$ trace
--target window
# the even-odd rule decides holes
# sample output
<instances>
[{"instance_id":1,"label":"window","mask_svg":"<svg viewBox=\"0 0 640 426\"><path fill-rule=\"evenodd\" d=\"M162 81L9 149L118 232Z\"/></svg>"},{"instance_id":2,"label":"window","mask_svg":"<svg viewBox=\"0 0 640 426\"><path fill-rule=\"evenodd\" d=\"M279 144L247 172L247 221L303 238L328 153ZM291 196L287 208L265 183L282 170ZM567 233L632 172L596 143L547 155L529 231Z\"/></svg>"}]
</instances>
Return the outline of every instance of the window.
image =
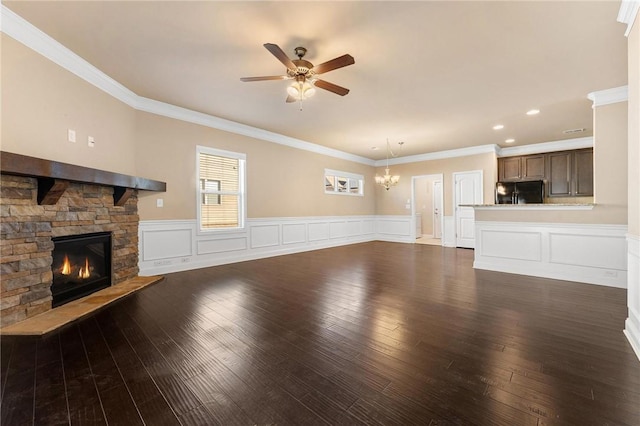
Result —
<instances>
[{"instance_id":1,"label":"window","mask_svg":"<svg viewBox=\"0 0 640 426\"><path fill-rule=\"evenodd\" d=\"M199 229L202 231L222 229L232 229L243 228L245 212L245 166L246 156L243 154L197 146L197 161L198 215Z\"/></svg>"},{"instance_id":2,"label":"window","mask_svg":"<svg viewBox=\"0 0 640 426\"><path fill-rule=\"evenodd\" d=\"M337 194L361 196L365 193L363 191L364 180L363 176L351 173L325 169L324 181L325 187L325 193L330 194Z\"/></svg>"}]
</instances>

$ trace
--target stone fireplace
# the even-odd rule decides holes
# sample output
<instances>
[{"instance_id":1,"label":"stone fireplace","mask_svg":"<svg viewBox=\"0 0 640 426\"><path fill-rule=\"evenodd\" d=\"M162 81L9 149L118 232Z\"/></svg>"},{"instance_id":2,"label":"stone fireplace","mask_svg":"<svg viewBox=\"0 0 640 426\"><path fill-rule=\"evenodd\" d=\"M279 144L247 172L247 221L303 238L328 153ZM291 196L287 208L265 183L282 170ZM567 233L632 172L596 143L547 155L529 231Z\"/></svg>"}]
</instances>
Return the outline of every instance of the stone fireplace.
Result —
<instances>
[{"instance_id":1,"label":"stone fireplace","mask_svg":"<svg viewBox=\"0 0 640 426\"><path fill-rule=\"evenodd\" d=\"M126 187L101 182L109 179L93 179L99 182L86 183L78 182L79 170L89 169L2 152L2 172L0 184L1 249L0 254L0 320L3 327L52 309L52 285L59 258L54 259L54 244L82 234L94 234L109 235L111 252L110 266L102 266L111 270L100 272L111 276L107 285L114 285L138 276L138 234L137 189L165 190L165 183L145 180L159 185L142 188L137 181ZM16 159L28 159L26 168L34 177L13 175ZM42 173L33 161L56 165L40 168L60 172L61 176L50 176L45 179L41 178ZM94 176L98 173L113 175L120 185L125 178L140 179L91 169ZM95 252L105 249L104 244L102 249L95 245L88 250ZM61 181L67 175L73 176L73 180ZM104 280L98 287L105 285ZM75 294L74 298L83 296Z\"/></svg>"}]
</instances>

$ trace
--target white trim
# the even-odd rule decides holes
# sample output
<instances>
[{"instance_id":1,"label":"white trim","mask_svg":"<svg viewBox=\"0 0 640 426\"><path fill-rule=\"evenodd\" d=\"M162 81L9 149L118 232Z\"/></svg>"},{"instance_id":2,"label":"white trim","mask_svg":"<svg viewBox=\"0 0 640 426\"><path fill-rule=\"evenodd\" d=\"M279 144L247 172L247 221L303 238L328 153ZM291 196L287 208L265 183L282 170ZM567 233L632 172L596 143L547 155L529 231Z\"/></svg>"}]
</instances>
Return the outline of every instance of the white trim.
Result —
<instances>
[{"instance_id":1,"label":"white trim","mask_svg":"<svg viewBox=\"0 0 640 426\"><path fill-rule=\"evenodd\" d=\"M624 333L640 361L640 236L636 235L626 234L627 247L628 277L627 281L628 317L625 322L625 328Z\"/></svg>"},{"instance_id":2,"label":"white trim","mask_svg":"<svg viewBox=\"0 0 640 426\"><path fill-rule=\"evenodd\" d=\"M498 153L498 157L505 157L544 153L589 148L594 146L592 135L588 137L570 139L532 144L520 146L501 148Z\"/></svg>"},{"instance_id":3,"label":"white trim","mask_svg":"<svg viewBox=\"0 0 640 426\"><path fill-rule=\"evenodd\" d=\"M592 210L595 204L520 204L516 205L498 204L494 204L490 205L473 205L474 210L488 210L499 211L508 210L531 211L541 211L546 210L563 211L586 210Z\"/></svg>"},{"instance_id":4,"label":"white trim","mask_svg":"<svg viewBox=\"0 0 640 426\"><path fill-rule=\"evenodd\" d=\"M622 288L627 287L626 225L573 224L489 221L476 221L476 246L474 268L594 284Z\"/></svg>"},{"instance_id":5,"label":"white trim","mask_svg":"<svg viewBox=\"0 0 640 426\"><path fill-rule=\"evenodd\" d=\"M1 30L4 33L77 76L126 104L134 108L139 98L135 93L125 87L49 36L4 5L0 5L0 10L2 26Z\"/></svg>"},{"instance_id":6,"label":"white trim","mask_svg":"<svg viewBox=\"0 0 640 426\"><path fill-rule=\"evenodd\" d=\"M484 145L465 148L455 149L422 154L410 156L401 157L388 160L389 165L405 164L426 161L459 157L469 156L488 153L497 153L499 149L498 145L492 144ZM384 167L387 160L377 160L374 165L377 167Z\"/></svg>"},{"instance_id":7,"label":"white trim","mask_svg":"<svg viewBox=\"0 0 640 426\"><path fill-rule=\"evenodd\" d=\"M623 23L628 24L624 35L628 37L640 10L640 1L634 0L622 0L617 18L617 21Z\"/></svg>"},{"instance_id":8,"label":"white trim","mask_svg":"<svg viewBox=\"0 0 640 426\"><path fill-rule=\"evenodd\" d=\"M628 86L621 86L619 87L597 91L592 92L587 95L587 98L593 102L593 108L610 104L628 101Z\"/></svg>"},{"instance_id":9,"label":"white trim","mask_svg":"<svg viewBox=\"0 0 640 426\"><path fill-rule=\"evenodd\" d=\"M140 96L113 79L12 11L4 5L0 5L1 23L1 31L65 69L136 110L142 111L229 132L299 149L372 166L376 163L370 159L283 135L184 108Z\"/></svg>"}]
</instances>

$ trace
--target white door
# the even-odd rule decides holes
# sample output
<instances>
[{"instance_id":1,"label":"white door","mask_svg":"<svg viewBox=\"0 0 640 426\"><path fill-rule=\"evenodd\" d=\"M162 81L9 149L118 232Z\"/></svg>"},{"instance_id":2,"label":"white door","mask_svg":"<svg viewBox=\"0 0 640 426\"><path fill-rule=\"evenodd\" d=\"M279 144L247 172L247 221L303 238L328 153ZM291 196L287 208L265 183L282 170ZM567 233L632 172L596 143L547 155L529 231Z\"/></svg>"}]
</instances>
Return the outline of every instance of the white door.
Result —
<instances>
[{"instance_id":1,"label":"white door","mask_svg":"<svg viewBox=\"0 0 640 426\"><path fill-rule=\"evenodd\" d=\"M438 180L433 182L433 192L432 190L433 198L433 232L434 238L441 238L442 224L442 181Z\"/></svg>"},{"instance_id":2,"label":"white door","mask_svg":"<svg viewBox=\"0 0 640 426\"><path fill-rule=\"evenodd\" d=\"M455 193L454 198L455 207L454 211L456 227L456 246L464 248L475 248L475 234L474 211L472 207L465 207L461 205L483 204L482 183L482 171L470 171L454 173L454 189Z\"/></svg>"}]
</instances>

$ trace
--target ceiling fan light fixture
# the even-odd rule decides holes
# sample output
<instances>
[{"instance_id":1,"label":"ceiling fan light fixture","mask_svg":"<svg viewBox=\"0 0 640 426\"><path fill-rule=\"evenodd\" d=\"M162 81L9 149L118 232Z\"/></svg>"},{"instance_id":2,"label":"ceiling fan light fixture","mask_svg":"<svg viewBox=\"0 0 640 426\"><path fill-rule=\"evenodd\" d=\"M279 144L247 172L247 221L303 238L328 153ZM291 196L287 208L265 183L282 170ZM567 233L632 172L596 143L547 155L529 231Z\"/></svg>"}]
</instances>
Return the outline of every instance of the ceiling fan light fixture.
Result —
<instances>
[{"instance_id":1,"label":"ceiling fan light fixture","mask_svg":"<svg viewBox=\"0 0 640 426\"><path fill-rule=\"evenodd\" d=\"M287 89L287 94L297 99L307 99L314 95L317 90L312 85L305 81L296 81L290 85Z\"/></svg>"}]
</instances>

